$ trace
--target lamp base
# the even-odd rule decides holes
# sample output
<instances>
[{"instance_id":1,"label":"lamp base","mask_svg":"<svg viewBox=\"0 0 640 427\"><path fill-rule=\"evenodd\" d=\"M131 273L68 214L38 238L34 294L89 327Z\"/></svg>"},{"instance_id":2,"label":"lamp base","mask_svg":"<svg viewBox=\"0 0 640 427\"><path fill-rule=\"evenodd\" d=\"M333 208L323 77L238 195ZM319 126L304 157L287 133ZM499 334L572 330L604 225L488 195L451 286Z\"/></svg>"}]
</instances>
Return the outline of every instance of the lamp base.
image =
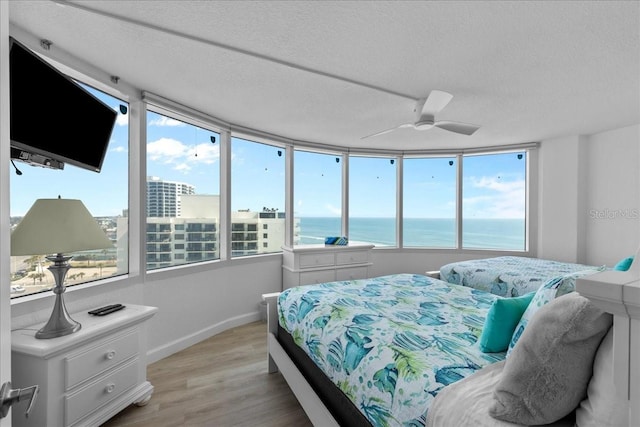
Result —
<instances>
[{"instance_id":1,"label":"lamp base","mask_svg":"<svg viewBox=\"0 0 640 427\"><path fill-rule=\"evenodd\" d=\"M36 332L35 338L40 339L47 339L54 338L71 334L81 329L81 324L73 320L68 313L64 302L63 295L66 289L63 283L67 272L70 267L68 262L72 257L59 254L55 256L48 256L47 259L55 263L48 268L54 276L56 284L52 291L56 294L55 303L50 318L43 328Z\"/></svg>"},{"instance_id":2,"label":"lamp base","mask_svg":"<svg viewBox=\"0 0 640 427\"><path fill-rule=\"evenodd\" d=\"M64 301L61 294L56 294L56 298L53 310L49 319L43 328L36 332L35 338L40 339L48 339L68 335L76 332L81 329L81 324L73 320L68 313L64 304Z\"/></svg>"}]
</instances>

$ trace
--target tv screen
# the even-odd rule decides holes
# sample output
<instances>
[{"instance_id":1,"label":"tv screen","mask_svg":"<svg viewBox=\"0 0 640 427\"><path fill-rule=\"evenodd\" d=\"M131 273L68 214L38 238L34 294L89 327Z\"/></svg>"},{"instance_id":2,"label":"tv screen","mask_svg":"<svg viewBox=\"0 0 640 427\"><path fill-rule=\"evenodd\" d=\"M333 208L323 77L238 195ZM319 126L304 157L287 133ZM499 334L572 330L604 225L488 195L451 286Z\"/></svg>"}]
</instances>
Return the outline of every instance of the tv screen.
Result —
<instances>
[{"instance_id":1,"label":"tv screen","mask_svg":"<svg viewBox=\"0 0 640 427\"><path fill-rule=\"evenodd\" d=\"M61 169L60 162L71 164L84 169L100 172L117 115L115 111L12 37L10 39L10 133L12 157L47 167L56 167Z\"/></svg>"}]
</instances>

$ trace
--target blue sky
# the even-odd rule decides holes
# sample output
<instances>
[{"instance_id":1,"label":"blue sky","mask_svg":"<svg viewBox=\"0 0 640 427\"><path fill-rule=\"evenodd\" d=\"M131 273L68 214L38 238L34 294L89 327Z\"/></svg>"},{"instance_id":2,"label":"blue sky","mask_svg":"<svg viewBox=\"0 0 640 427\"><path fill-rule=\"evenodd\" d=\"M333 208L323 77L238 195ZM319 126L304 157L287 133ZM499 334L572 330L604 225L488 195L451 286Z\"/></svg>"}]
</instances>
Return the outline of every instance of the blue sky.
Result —
<instances>
[{"instance_id":1,"label":"blue sky","mask_svg":"<svg viewBox=\"0 0 640 427\"><path fill-rule=\"evenodd\" d=\"M16 165L24 174L11 174L11 216L23 216L37 198L80 198L94 216L120 216L128 204L127 176L128 142L127 115L119 114L101 171L97 173L66 164L63 171L31 166L17 161ZM219 134L151 113L148 116L147 175L194 185L197 194L219 194ZM496 155L464 157L464 217L489 218L524 218L525 183L524 168L525 159L517 159L517 153ZM232 143L232 210L242 209L259 210L266 207L284 211L284 149L261 144L257 145L233 138ZM425 161L405 160L405 193L405 217L443 218L455 216L455 158L446 157ZM296 216L341 216L341 166L335 155L300 152L295 155L294 211ZM395 217L396 169L389 158L350 158L350 214L355 217ZM120 101L91 90L94 94L117 111Z\"/></svg>"}]
</instances>

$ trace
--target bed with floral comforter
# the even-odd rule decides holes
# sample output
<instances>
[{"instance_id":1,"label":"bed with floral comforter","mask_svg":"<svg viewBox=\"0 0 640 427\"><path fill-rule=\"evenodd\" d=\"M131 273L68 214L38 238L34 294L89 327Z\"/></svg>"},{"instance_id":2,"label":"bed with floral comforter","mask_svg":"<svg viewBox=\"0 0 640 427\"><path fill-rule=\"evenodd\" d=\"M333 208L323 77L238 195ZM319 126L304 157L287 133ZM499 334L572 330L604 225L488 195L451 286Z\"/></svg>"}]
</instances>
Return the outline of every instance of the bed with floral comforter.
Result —
<instances>
[{"instance_id":1,"label":"bed with floral comforter","mask_svg":"<svg viewBox=\"0 0 640 427\"><path fill-rule=\"evenodd\" d=\"M452 283L482 290L506 297L520 296L536 290L543 284L552 279L561 278L567 282L564 286L574 288L575 279L582 276L604 270L606 266L596 266L517 256L504 256L450 263L440 267L440 279Z\"/></svg>"},{"instance_id":2,"label":"bed with floral comforter","mask_svg":"<svg viewBox=\"0 0 640 427\"><path fill-rule=\"evenodd\" d=\"M505 353L482 353L476 343L480 336L486 315L496 295L479 290L448 283L421 275L411 274L396 274L377 278L308 285L287 289L279 295L277 306L280 326L290 334L295 342L351 401L373 426L424 426L430 402L443 387L467 376L487 365L505 359Z\"/></svg>"}]
</instances>

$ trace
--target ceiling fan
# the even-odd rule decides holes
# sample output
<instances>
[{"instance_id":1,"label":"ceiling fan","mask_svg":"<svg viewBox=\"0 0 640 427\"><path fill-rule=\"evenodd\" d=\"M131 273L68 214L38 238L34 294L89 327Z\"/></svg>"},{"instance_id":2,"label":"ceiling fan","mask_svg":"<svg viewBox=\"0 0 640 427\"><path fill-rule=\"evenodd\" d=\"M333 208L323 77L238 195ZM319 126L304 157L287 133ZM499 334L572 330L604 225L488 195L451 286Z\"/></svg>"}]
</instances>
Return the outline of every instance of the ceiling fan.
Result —
<instances>
[{"instance_id":1,"label":"ceiling fan","mask_svg":"<svg viewBox=\"0 0 640 427\"><path fill-rule=\"evenodd\" d=\"M412 128L418 130L427 130L436 127L452 132L465 135L471 135L481 127L473 124L449 121L436 121L434 116L438 113L450 102L453 97L450 93L438 90L432 90L427 98L422 98L418 100L414 110L416 114L416 121L413 123L408 123L363 137L361 139L377 136L402 128Z\"/></svg>"}]
</instances>

